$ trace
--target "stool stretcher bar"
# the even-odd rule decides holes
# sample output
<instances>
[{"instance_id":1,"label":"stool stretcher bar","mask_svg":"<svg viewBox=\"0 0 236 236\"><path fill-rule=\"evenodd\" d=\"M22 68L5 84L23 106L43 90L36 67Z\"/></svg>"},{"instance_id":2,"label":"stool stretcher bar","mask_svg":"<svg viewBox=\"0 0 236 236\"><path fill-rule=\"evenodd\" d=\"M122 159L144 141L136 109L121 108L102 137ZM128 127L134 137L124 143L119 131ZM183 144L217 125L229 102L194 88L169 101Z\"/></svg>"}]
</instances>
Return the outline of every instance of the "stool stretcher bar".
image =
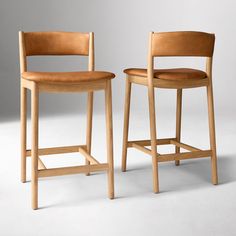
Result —
<instances>
[{"instance_id":1,"label":"stool stretcher bar","mask_svg":"<svg viewBox=\"0 0 236 236\"><path fill-rule=\"evenodd\" d=\"M183 148L189 151L200 151L200 149L194 147L184 143L178 142L174 140L171 140L171 144L176 145L178 147Z\"/></svg>"},{"instance_id":2,"label":"stool stretcher bar","mask_svg":"<svg viewBox=\"0 0 236 236\"><path fill-rule=\"evenodd\" d=\"M151 146L151 140L136 140L132 141L128 141L128 147L133 147L133 143L143 146ZM171 141L174 140L175 142L176 138L166 138L164 139L157 139L156 142L157 145L162 145L171 144Z\"/></svg>"},{"instance_id":3,"label":"stool stretcher bar","mask_svg":"<svg viewBox=\"0 0 236 236\"><path fill-rule=\"evenodd\" d=\"M66 175L82 173L86 173L91 172L108 170L109 168L108 163L100 163L102 164L89 165L85 165L70 167L52 168L50 169L38 170L38 177L48 177L55 176Z\"/></svg>"},{"instance_id":4,"label":"stool stretcher bar","mask_svg":"<svg viewBox=\"0 0 236 236\"><path fill-rule=\"evenodd\" d=\"M134 142L132 143L132 147L137 149L149 155L151 155L151 150Z\"/></svg>"},{"instance_id":5,"label":"stool stretcher bar","mask_svg":"<svg viewBox=\"0 0 236 236\"><path fill-rule=\"evenodd\" d=\"M202 151L187 152L183 153L169 154L162 154L157 156L157 161L160 162L171 161L180 160L196 158L210 157L212 155L212 151L210 150L200 150Z\"/></svg>"},{"instance_id":6,"label":"stool stretcher bar","mask_svg":"<svg viewBox=\"0 0 236 236\"><path fill-rule=\"evenodd\" d=\"M80 147L79 150L80 153L92 164L100 164L99 161L98 161L87 152L84 148Z\"/></svg>"},{"instance_id":7,"label":"stool stretcher bar","mask_svg":"<svg viewBox=\"0 0 236 236\"><path fill-rule=\"evenodd\" d=\"M77 145L75 146L66 146L60 147L44 148L39 148L38 150L38 154L39 156L46 155L61 154L68 153L79 152L80 147L81 148L85 148L86 150L86 145ZM31 150L27 150L26 152L26 156L31 156Z\"/></svg>"}]
</instances>

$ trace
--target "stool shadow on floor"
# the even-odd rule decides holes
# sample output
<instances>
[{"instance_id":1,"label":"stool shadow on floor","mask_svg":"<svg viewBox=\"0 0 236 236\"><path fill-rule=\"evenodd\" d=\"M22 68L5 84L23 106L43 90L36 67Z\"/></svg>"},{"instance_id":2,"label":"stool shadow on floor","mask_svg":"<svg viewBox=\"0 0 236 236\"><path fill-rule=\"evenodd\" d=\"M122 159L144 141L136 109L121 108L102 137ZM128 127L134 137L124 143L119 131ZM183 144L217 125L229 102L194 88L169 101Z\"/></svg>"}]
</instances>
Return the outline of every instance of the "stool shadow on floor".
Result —
<instances>
[{"instance_id":1,"label":"stool shadow on floor","mask_svg":"<svg viewBox=\"0 0 236 236\"><path fill-rule=\"evenodd\" d=\"M228 155L230 156L218 156L218 169L219 181L219 185L234 182L236 181L236 174L235 169L236 165L236 161L233 155ZM188 175L193 175L197 176L203 180L209 182L210 180L209 170L210 168L210 161L209 159L205 159L203 160L195 160L186 162L182 162L182 166L181 171L185 171L186 172L190 174Z\"/></svg>"},{"instance_id":2,"label":"stool shadow on floor","mask_svg":"<svg viewBox=\"0 0 236 236\"><path fill-rule=\"evenodd\" d=\"M101 204L114 204L118 201L123 200L128 200L131 198L137 198L141 197L154 198L164 197L168 194L175 193L180 193L184 191L193 191L210 187L214 187L211 182L210 167L210 159L208 158L198 160L193 160L181 161L180 166L175 166L174 162L162 163L160 165L160 174L159 178L161 189L160 194L153 194L151 182L152 176L152 169L151 164L135 164L129 163L128 169L125 173L121 172L119 166L115 168L116 197L114 201L111 201L103 197L106 193L103 188L107 183L106 175L93 173L91 176L86 176L75 175L72 177L64 176L53 180L58 182L63 180L70 181L65 185L68 187L66 197L64 196L57 200L53 199L52 204L43 205L40 209L44 209L54 207L79 207L84 206L84 204ZM219 186L232 183L236 181L236 172L234 171L236 166L236 160L232 154L227 156L218 156L218 163ZM61 194L59 190L58 194Z\"/></svg>"},{"instance_id":3,"label":"stool shadow on floor","mask_svg":"<svg viewBox=\"0 0 236 236\"><path fill-rule=\"evenodd\" d=\"M163 163L160 164L160 174L159 178L161 189L161 193L165 192L180 191L190 189L197 189L208 186L212 185L211 182L211 175L210 171L211 167L210 158L205 158L200 160L191 160L181 161L180 166L175 166L173 162ZM132 167L131 162L128 166L127 172L124 174L122 182L125 181L129 185L135 184L137 188L143 188L142 191L143 193L149 189L151 192L151 186L150 184L152 173L151 161L149 166L149 164ZM236 181L236 174L235 170L236 166L236 160L234 155L229 155L225 156L218 156L218 165L219 185L223 185L231 183Z\"/></svg>"}]
</instances>

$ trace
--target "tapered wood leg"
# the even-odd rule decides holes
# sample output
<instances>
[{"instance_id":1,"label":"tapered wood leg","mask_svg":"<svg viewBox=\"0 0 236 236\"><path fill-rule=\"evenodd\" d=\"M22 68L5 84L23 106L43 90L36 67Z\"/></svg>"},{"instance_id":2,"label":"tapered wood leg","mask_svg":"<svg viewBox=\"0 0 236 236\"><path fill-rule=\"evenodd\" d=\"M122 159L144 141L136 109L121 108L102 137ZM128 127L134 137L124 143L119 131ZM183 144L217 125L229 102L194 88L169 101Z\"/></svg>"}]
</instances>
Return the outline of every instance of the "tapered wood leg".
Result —
<instances>
[{"instance_id":1,"label":"tapered wood leg","mask_svg":"<svg viewBox=\"0 0 236 236\"><path fill-rule=\"evenodd\" d=\"M155 105L154 88L151 86L149 86L148 89L149 107L150 125L151 143L152 162L153 181L153 187L154 193L158 193L159 191L158 169L157 155L156 132L155 109Z\"/></svg>"},{"instance_id":2,"label":"tapered wood leg","mask_svg":"<svg viewBox=\"0 0 236 236\"><path fill-rule=\"evenodd\" d=\"M86 137L86 141L87 151L90 155L91 153L91 148L92 132L92 124L93 108L93 92L89 92L88 94L87 105L87 124ZM90 163L86 158L86 165L89 165ZM90 175L89 171L87 174L86 172L86 175Z\"/></svg>"},{"instance_id":3,"label":"tapered wood leg","mask_svg":"<svg viewBox=\"0 0 236 236\"><path fill-rule=\"evenodd\" d=\"M130 106L131 88L131 84L129 80L127 78L126 81L126 86L125 97L124 114L124 119L123 136L123 141L122 158L122 171L124 172L126 171L127 155L127 150L128 138L129 122L130 110Z\"/></svg>"},{"instance_id":4,"label":"tapered wood leg","mask_svg":"<svg viewBox=\"0 0 236 236\"><path fill-rule=\"evenodd\" d=\"M26 181L26 151L27 129L27 89L22 86L21 87L21 125L21 182L25 183Z\"/></svg>"},{"instance_id":5,"label":"tapered wood leg","mask_svg":"<svg viewBox=\"0 0 236 236\"><path fill-rule=\"evenodd\" d=\"M207 91L208 109L209 126L210 144L212 152L211 161L212 179L212 183L216 185L217 184L218 184L217 164L216 146L215 129L214 108L213 93L213 89L211 84L207 87Z\"/></svg>"},{"instance_id":6,"label":"tapered wood leg","mask_svg":"<svg viewBox=\"0 0 236 236\"><path fill-rule=\"evenodd\" d=\"M38 207L38 111L39 95L37 85L38 84L34 83L33 84L31 92L31 112L32 132L32 156L31 160L32 166L31 175L32 197L32 209L37 209Z\"/></svg>"},{"instance_id":7,"label":"tapered wood leg","mask_svg":"<svg viewBox=\"0 0 236 236\"><path fill-rule=\"evenodd\" d=\"M177 89L177 96L176 113L176 141L180 142L181 134L181 119L182 113L181 115L182 111L182 89ZM177 147L175 147L175 152L178 153L180 153L180 147L175 146ZM177 161L176 159L175 164L177 167L180 163L180 161L178 160Z\"/></svg>"},{"instance_id":8,"label":"tapered wood leg","mask_svg":"<svg viewBox=\"0 0 236 236\"><path fill-rule=\"evenodd\" d=\"M107 158L109 167L108 174L108 195L110 199L113 199L114 197L114 173L113 154L113 134L112 115L112 101L111 84L111 80L107 81L107 84L105 92L105 96L106 116L106 128L107 148Z\"/></svg>"}]
</instances>

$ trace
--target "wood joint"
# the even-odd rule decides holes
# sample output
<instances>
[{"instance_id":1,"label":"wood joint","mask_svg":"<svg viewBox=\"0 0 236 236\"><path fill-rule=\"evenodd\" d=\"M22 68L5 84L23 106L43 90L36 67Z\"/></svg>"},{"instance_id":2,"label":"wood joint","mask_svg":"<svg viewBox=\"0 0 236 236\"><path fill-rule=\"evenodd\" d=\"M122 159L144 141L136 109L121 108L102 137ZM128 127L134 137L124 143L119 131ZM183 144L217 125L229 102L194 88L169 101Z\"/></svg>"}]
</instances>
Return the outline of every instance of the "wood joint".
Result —
<instances>
[{"instance_id":1,"label":"wood joint","mask_svg":"<svg viewBox=\"0 0 236 236\"><path fill-rule=\"evenodd\" d=\"M39 169L47 169L45 165L41 159L39 157L38 159L38 163Z\"/></svg>"}]
</instances>

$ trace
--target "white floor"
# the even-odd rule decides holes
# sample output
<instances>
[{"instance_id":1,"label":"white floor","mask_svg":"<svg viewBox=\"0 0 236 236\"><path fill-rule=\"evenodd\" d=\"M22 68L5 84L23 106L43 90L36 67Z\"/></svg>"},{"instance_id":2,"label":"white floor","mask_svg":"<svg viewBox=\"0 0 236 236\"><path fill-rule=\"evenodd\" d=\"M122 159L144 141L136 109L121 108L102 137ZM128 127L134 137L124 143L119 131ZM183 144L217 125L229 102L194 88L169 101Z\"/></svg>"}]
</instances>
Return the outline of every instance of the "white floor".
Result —
<instances>
[{"instance_id":1,"label":"white floor","mask_svg":"<svg viewBox=\"0 0 236 236\"><path fill-rule=\"evenodd\" d=\"M160 164L159 173L161 194L153 194L152 189L152 182L151 161L150 157L135 150L129 150L128 157L128 170L125 174L120 171L123 116L115 113L114 117L115 185L116 199L110 201L107 197L107 177L105 173L96 173L88 177L84 175L76 175L47 178L40 180L39 187L39 203L40 209L36 211L31 210L30 199L30 177L28 173L28 183L22 184L19 179L20 168L19 121L4 122L0 122L0 141L1 145L0 152L1 159L0 174L0 235L4 236L11 235L23 236L42 235L79 235L83 236L92 235L112 236L131 235L219 235L236 235L236 149L235 145L236 133L235 121L226 117L217 117L217 129L219 186L212 186L210 178L210 163L209 158L185 161L178 167L171 163ZM83 144L85 130L85 116L63 116L47 117L40 119L40 147ZM207 148L208 136L207 117L201 117L193 121L193 116L184 118L183 141L201 148ZM95 114L94 125L93 155L101 161L106 159L105 144L105 123L103 115ZM42 158L48 167L72 165L77 165L84 162L80 154L68 154ZM130 129L130 138L143 139L149 136L147 115L137 114ZM160 118L158 125L159 137L173 137L174 121L168 116ZM159 151L168 151L166 147Z\"/></svg>"}]
</instances>

